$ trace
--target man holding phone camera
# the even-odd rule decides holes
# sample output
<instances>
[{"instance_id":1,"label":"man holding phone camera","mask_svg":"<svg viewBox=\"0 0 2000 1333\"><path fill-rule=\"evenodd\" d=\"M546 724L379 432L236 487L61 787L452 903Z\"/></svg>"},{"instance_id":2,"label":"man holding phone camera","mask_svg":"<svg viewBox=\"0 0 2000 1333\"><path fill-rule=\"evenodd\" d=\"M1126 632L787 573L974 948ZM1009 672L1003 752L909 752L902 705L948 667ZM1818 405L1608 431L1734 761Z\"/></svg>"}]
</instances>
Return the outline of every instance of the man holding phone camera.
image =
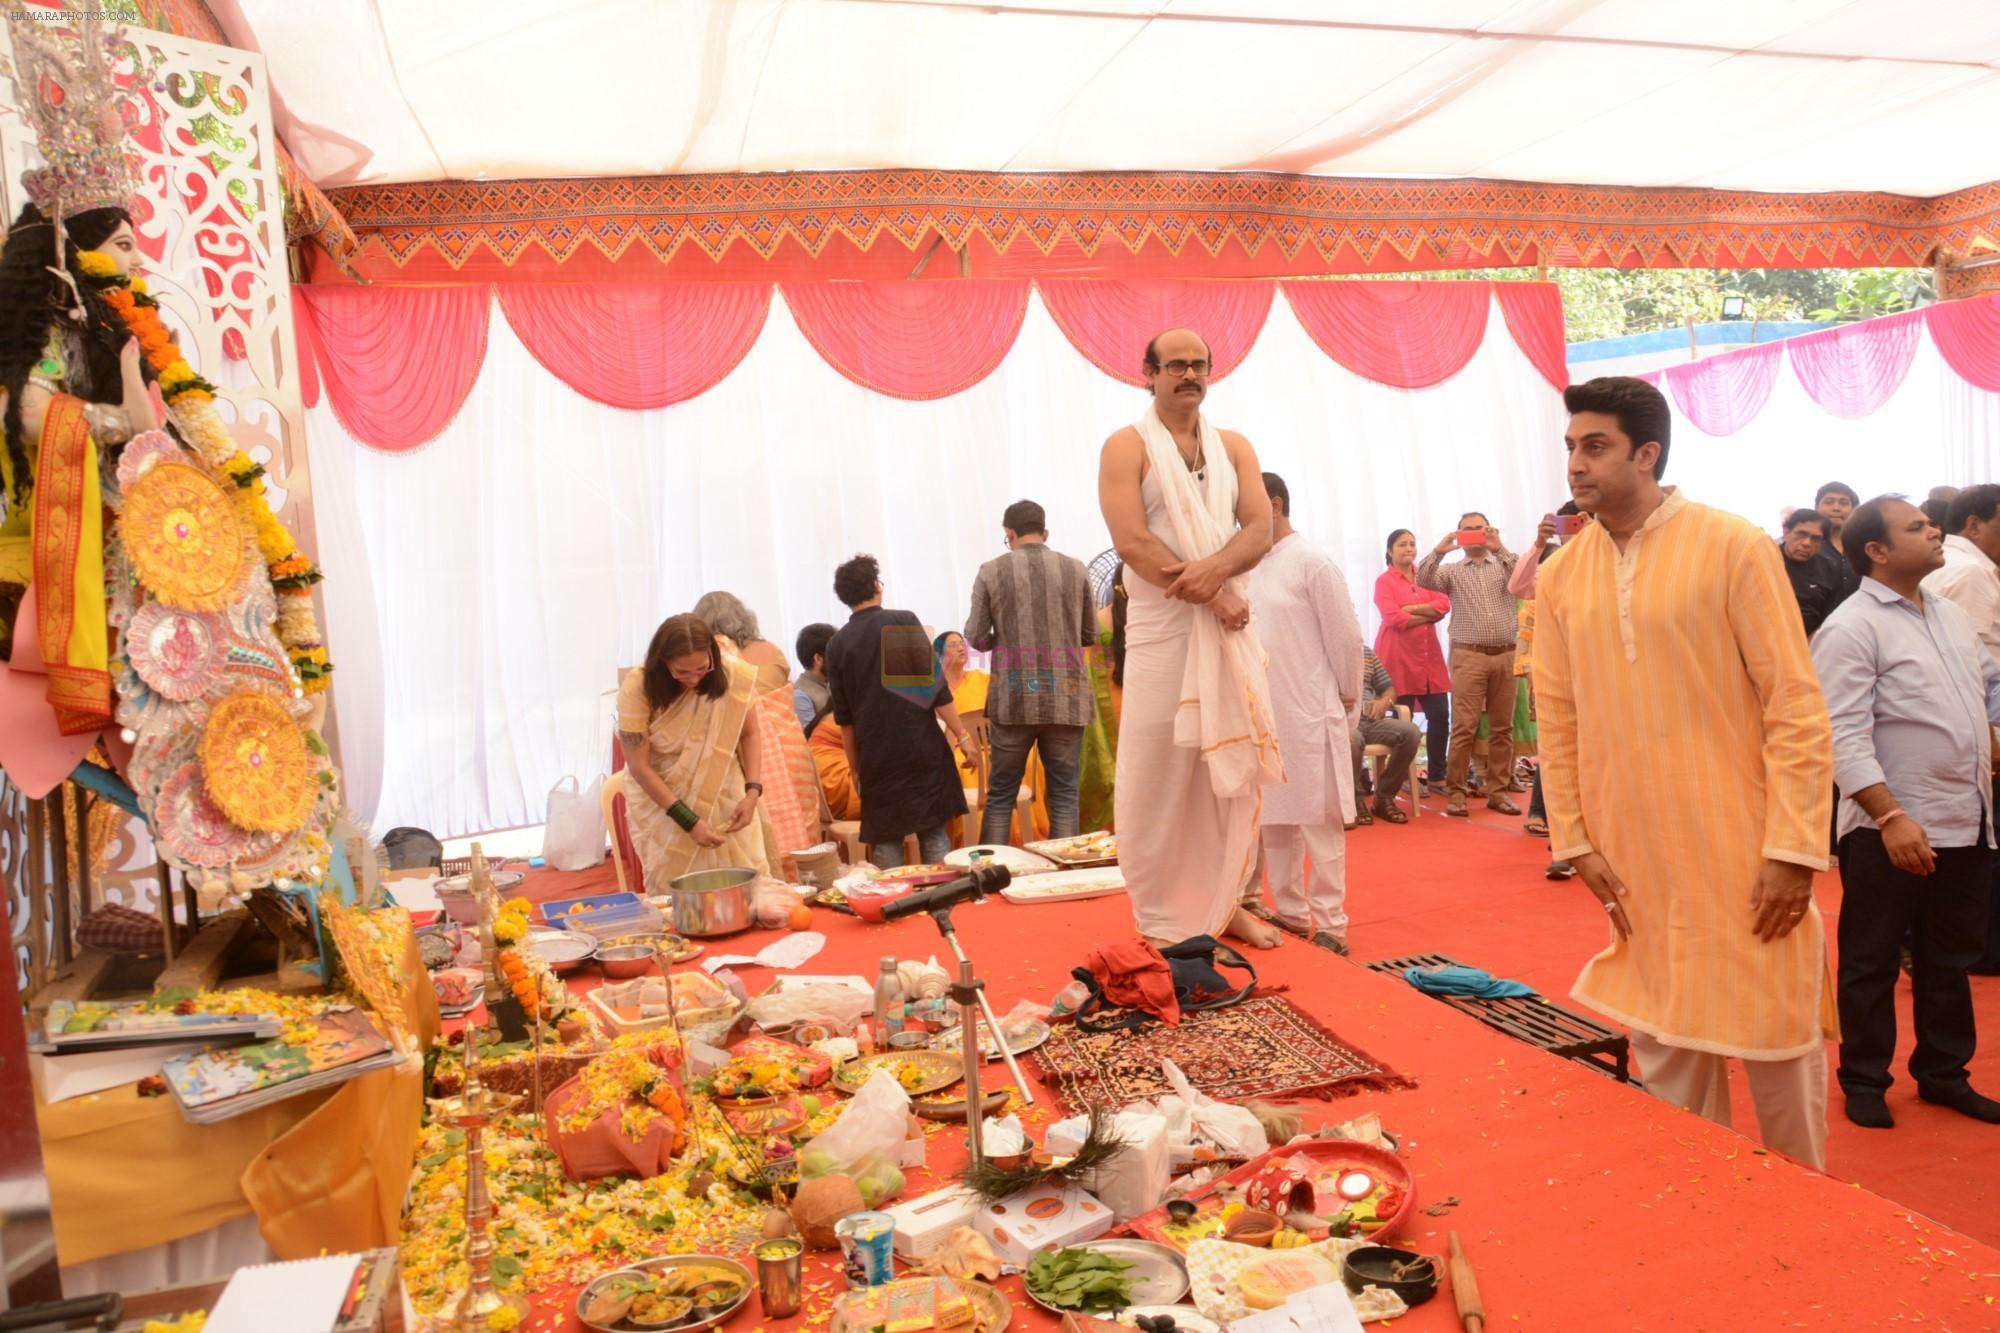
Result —
<instances>
[{"instance_id":1,"label":"man holding phone camera","mask_svg":"<svg viewBox=\"0 0 2000 1333\"><path fill-rule=\"evenodd\" d=\"M1490 736L1486 767L1490 808L1506 815L1520 815L1522 810L1505 795L1513 770L1513 722L1516 688L1513 666L1517 629L1514 599L1507 586L1517 560L1480 512L1470 510L1416 569L1418 585L1449 594L1452 605L1449 626L1452 721L1447 778L1448 816L1467 818L1467 773L1481 712L1489 716ZM1446 565L1442 560L1454 548L1465 550L1465 559Z\"/></svg>"}]
</instances>

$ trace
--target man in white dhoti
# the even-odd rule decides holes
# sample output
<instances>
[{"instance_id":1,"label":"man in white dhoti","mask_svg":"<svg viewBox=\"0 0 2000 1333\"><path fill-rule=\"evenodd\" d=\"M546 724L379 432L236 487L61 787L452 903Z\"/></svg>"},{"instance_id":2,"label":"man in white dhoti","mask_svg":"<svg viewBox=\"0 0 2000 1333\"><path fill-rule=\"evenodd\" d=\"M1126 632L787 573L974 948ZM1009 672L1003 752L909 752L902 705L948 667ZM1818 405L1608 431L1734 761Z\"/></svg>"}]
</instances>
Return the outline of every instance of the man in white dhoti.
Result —
<instances>
[{"instance_id":1,"label":"man in white dhoti","mask_svg":"<svg viewBox=\"0 0 2000 1333\"><path fill-rule=\"evenodd\" d=\"M1125 563L1128 600L1115 810L1121 864L1141 935L1159 946L1226 932L1258 948L1275 947L1280 934L1240 906L1256 869L1261 785L1283 779L1261 646L1250 625L1248 573L1272 545L1271 514L1255 452L1242 435L1219 430L1200 414L1212 361L1205 341L1190 330L1171 330L1153 339L1142 362L1153 400L1138 422L1111 435L1101 454L1100 503L1116 549Z\"/></svg>"},{"instance_id":2,"label":"man in white dhoti","mask_svg":"<svg viewBox=\"0 0 2000 1333\"><path fill-rule=\"evenodd\" d=\"M1348 733L1360 696L1363 637L1344 578L1329 556L1294 530L1288 488L1276 473L1262 474L1274 517L1274 545L1250 576L1260 638L1268 656L1269 687L1286 780L1263 789L1261 837L1278 926L1333 952L1348 954L1344 823L1355 806L1353 764Z\"/></svg>"}]
</instances>

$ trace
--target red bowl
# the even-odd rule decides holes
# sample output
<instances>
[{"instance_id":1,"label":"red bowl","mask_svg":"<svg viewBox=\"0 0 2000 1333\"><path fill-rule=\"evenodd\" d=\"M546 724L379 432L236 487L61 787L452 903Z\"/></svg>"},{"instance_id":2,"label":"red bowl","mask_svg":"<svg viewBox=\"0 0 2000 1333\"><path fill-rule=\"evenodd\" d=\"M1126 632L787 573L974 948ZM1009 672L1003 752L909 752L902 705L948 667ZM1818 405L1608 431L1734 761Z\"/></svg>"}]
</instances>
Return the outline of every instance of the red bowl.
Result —
<instances>
[{"instance_id":1,"label":"red bowl","mask_svg":"<svg viewBox=\"0 0 2000 1333\"><path fill-rule=\"evenodd\" d=\"M883 921L883 912L886 906L907 896L916 891L916 885L900 880L879 880L850 890L846 894L847 903L857 917L866 922L879 923Z\"/></svg>"}]
</instances>

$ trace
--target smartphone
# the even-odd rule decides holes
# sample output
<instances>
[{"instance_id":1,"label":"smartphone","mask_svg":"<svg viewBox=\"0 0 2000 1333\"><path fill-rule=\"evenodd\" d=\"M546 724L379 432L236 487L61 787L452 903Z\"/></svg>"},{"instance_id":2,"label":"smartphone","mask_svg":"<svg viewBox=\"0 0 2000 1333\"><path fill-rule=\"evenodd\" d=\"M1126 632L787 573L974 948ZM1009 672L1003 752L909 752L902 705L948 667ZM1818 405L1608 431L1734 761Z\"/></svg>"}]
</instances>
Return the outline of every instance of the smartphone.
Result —
<instances>
[{"instance_id":1,"label":"smartphone","mask_svg":"<svg viewBox=\"0 0 2000 1333\"><path fill-rule=\"evenodd\" d=\"M1458 545L1462 548L1470 549L1487 545L1485 530L1459 530L1457 534Z\"/></svg>"},{"instance_id":2,"label":"smartphone","mask_svg":"<svg viewBox=\"0 0 2000 1333\"><path fill-rule=\"evenodd\" d=\"M1587 520L1586 515L1575 514L1571 515L1555 515L1554 524L1557 535L1566 540L1581 532Z\"/></svg>"}]
</instances>

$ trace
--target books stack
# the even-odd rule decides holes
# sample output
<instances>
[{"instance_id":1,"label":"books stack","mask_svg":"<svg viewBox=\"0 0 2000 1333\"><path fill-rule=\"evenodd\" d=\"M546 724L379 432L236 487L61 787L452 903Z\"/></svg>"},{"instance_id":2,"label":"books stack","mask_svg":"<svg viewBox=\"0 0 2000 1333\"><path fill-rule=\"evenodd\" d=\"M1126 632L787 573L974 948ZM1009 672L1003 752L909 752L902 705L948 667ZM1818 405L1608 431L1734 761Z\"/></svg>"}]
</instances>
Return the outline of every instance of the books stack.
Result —
<instances>
[{"instance_id":1,"label":"books stack","mask_svg":"<svg viewBox=\"0 0 2000 1333\"><path fill-rule=\"evenodd\" d=\"M160 1073L167 1060L195 1055L216 1046L274 1037L281 1031L278 1019L265 1015L176 1014L170 1001L157 1000L120 1002L58 1000L51 1004L42 1026L29 1042L31 1066L43 1103L51 1104L105 1090Z\"/></svg>"},{"instance_id":2,"label":"books stack","mask_svg":"<svg viewBox=\"0 0 2000 1333\"><path fill-rule=\"evenodd\" d=\"M395 1066L403 1059L364 1012L348 1006L328 1010L316 1019L313 1030L302 1042L280 1039L185 1056L167 1061L162 1073L188 1121L198 1124L215 1123L290 1097L337 1084L373 1070Z\"/></svg>"}]
</instances>

